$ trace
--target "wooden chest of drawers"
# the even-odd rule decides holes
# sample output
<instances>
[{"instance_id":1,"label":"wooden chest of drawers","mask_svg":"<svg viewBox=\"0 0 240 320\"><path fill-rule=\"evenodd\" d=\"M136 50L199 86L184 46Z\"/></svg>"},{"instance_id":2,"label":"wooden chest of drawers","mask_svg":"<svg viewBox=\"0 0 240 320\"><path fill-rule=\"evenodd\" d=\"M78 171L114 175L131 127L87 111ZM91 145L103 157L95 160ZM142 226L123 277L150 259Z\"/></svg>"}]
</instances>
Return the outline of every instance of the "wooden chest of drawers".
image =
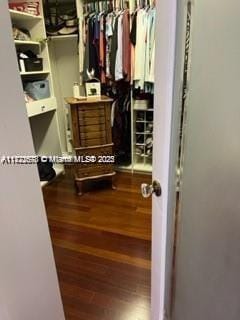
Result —
<instances>
[{"instance_id":1,"label":"wooden chest of drawers","mask_svg":"<svg viewBox=\"0 0 240 320\"><path fill-rule=\"evenodd\" d=\"M103 179L110 178L112 181L112 186L114 189L113 178L115 174L114 167L113 145L112 141L111 122L111 108L112 100L107 97L103 96L100 98L95 98L83 100L79 100L72 98L65 99L71 108L71 113L73 136L73 146L77 156L81 159L81 163L75 164L75 180L79 195L81 195L83 191L83 182L87 180L98 179Z\"/></svg>"}]
</instances>

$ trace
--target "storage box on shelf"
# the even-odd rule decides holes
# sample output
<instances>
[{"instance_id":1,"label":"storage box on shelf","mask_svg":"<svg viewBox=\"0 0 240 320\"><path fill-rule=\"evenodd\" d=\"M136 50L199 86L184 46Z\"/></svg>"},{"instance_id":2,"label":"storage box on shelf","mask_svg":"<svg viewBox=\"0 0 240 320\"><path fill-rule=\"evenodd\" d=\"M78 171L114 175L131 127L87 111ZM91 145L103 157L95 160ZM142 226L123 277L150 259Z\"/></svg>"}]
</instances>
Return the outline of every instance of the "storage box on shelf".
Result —
<instances>
[{"instance_id":1,"label":"storage box on shelf","mask_svg":"<svg viewBox=\"0 0 240 320\"><path fill-rule=\"evenodd\" d=\"M38 0L30 1L32 0L24 0L26 1L18 0L9 0L9 9L33 15L38 16L40 15L40 4Z\"/></svg>"},{"instance_id":2,"label":"storage box on shelf","mask_svg":"<svg viewBox=\"0 0 240 320\"><path fill-rule=\"evenodd\" d=\"M26 22L31 20L40 21L43 17L40 15L36 15L38 16L28 13L11 9L9 10L11 18L11 19L15 21L16 22Z\"/></svg>"}]
</instances>

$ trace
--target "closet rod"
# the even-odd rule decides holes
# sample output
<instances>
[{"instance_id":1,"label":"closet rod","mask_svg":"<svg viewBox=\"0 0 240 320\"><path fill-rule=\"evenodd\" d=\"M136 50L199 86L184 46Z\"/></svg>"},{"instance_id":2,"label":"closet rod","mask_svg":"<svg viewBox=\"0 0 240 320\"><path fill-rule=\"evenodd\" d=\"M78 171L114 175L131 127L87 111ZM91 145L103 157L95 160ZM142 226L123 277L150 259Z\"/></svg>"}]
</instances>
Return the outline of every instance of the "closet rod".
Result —
<instances>
[{"instance_id":1,"label":"closet rod","mask_svg":"<svg viewBox=\"0 0 240 320\"><path fill-rule=\"evenodd\" d=\"M84 4L94 3L103 2L114 2L111 0L84 0ZM128 2L131 0L123 0L125 1L121 1L124 2Z\"/></svg>"}]
</instances>

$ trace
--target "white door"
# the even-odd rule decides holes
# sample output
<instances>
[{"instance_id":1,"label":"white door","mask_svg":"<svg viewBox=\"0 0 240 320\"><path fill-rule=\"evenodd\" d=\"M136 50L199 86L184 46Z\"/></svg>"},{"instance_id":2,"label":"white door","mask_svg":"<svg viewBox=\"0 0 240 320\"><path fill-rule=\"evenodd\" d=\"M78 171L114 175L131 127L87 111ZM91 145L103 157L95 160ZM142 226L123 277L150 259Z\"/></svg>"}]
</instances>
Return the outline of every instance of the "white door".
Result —
<instances>
[{"instance_id":1,"label":"white door","mask_svg":"<svg viewBox=\"0 0 240 320\"><path fill-rule=\"evenodd\" d=\"M178 110L177 105L180 100L178 95L181 91L182 53L186 0L180 0L176 11L176 2L172 0L158 3L157 51L156 56L156 82L154 156L153 178L162 184L162 198L153 197L153 236L152 277L152 320L172 319L177 320L238 320L240 316L239 298L240 294L240 279L239 275L240 265L240 152L240 40L240 21L239 17L240 5L239 0L231 0L224 2L203 0L194 2L192 8L192 21L193 19L191 62L184 149L184 156L180 204L180 215L177 238L176 264L173 287L173 312L171 317L169 306L171 283L171 252L173 237L174 175L175 153L177 145L176 134L178 119ZM174 62L174 44L175 46L175 65ZM175 21L177 26L175 35Z\"/></svg>"},{"instance_id":2,"label":"white door","mask_svg":"<svg viewBox=\"0 0 240 320\"><path fill-rule=\"evenodd\" d=\"M185 140L179 227L177 246L175 302L174 307L173 320L240 320L240 314L240 198L240 48L240 0L219 1L215 0L194 1L192 13L193 17L191 64Z\"/></svg>"},{"instance_id":3,"label":"white door","mask_svg":"<svg viewBox=\"0 0 240 320\"><path fill-rule=\"evenodd\" d=\"M172 281L175 226L175 214L178 201L176 198L176 192L178 183L177 170L179 163L180 126L181 122L184 73L186 62L185 56L186 48L188 24L187 15L189 6L187 0L163 0L156 2L157 10L156 45L155 80L154 125L154 144L153 179L161 184L162 193L159 198L153 193L152 230L152 305L151 320L166 320L171 318L173 299L173 285Z\"/></svg>"},{"instance_id":4,"label":"white door","mask_svg":"<svg viewBox=\"0 0 240 320\"><path fill-rule=\"evenodd\" d=\"M153 193L152 232L152 309L151 320L160 320L167 319L169 313L171 286L172 257L174 226L174 213L176 201L176 171L178 150L181 98L181 87L183 72L184 36L184 11L185 5L181 8L177 9L177 0L164 0L160 1L156 1L157 13L156 40L155 77L154 128L153 180L155 180L161 184L162 194L159 198ZM176 28L177 20L177 16L180 16L178 30Z\"/></svg>"}]
</instances>

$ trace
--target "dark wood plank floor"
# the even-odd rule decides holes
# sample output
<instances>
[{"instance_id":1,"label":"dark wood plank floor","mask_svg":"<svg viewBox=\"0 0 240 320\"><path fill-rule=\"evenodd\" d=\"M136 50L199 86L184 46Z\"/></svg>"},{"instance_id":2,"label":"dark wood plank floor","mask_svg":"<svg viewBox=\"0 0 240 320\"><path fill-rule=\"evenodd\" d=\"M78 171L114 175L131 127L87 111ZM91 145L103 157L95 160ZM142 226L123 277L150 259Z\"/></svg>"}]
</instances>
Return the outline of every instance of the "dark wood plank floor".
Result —
<instances>
[{"instance_id":1,"label":"dark wood plank floor","mask_svg":"<svg viewBox=\"0 0 240 320\"><path fill-rule=\"evenodd\" d=\"M52 184L44 188L44 196L56 263L64 307L67 320L150 320L150 272L151 238L151 200L142 198L139 190L141 182L150 182L150 176L144 175L133 175L126 173L118 173L116 180L117 190L114 191L102 182L99 190L96 186L90 186L93 191L88 192L81 197L76 195L71 174L67 172L65 176L59 178Z\"/></svg>"}]
</instances>

